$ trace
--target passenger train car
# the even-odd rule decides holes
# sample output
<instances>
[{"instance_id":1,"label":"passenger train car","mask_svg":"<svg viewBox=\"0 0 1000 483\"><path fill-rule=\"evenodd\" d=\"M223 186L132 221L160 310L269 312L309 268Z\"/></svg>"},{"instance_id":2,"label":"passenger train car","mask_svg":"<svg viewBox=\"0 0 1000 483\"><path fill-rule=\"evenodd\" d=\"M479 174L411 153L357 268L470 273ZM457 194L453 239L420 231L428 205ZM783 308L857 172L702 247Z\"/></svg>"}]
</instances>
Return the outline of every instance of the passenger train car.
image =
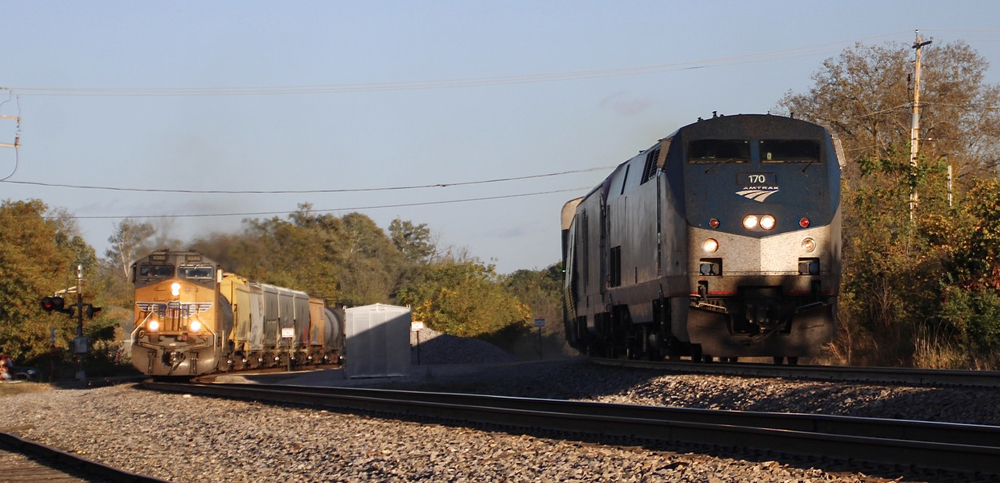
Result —
<instances>
[{"instance_id":1,"label":"passenger train car","mask_svg":"<svg viewBox=\"0 0 1000 483\"><path fill-rule=\"evenodd\" d=\"M224 271L218 264L197 252L160 250L152 253L132 264L131 275L135 290L134 328L131 334L133 365L143 373L158 376L192 376L221 371L339 362L344 350L344 310L327 308L323 301L302 292L251 281Z\"/></svg>"},{"instance_id":2,"label":"passenger train car","mask_svg":"<svg viewBox=\"0 0 1000 483\"><path fill-rule=\"evenodd\" d=\"M604 357L622 357L661 360L666 357L689 356L696 360L772 357L778 362L814 355L835 335L837 300L841 275L841 227L840 172L843 156L839 141L820 125L772 115L717 116L688 125L618 166L603 182L587 194L565 204L562 214L566 338L571 346L584 353Z\"/></svg>"}]
</instances>

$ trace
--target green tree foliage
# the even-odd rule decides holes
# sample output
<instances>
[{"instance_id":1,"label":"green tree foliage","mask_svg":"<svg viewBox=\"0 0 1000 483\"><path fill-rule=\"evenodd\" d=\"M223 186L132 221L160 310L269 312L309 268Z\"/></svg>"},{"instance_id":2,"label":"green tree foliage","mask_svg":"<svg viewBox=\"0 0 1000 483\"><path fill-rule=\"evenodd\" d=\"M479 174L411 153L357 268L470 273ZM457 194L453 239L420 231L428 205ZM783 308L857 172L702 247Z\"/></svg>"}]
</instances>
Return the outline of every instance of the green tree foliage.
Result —
<instances>
[{"instance_id":1,"label":"green tree foliage","mask_svg":"<svg viewBox=\"0 0 1000 483\"><path fill-rule=\"evenodd\" d=\"M563 314L562 309L562 290L563 280L562 263L559 262L541 270L518 270L506 277L505 286L510 293L530 308L532 319L541 318L547 321L546 328L550 330L555 329L561 330Z\"/></svg>"},{"instance_id":2,"label":"green tree foliage","mask_svg":"<svg viewBox=\"0 0 1000 483\"><path fill-rule=\"evenodd\" d=\"M32 359L45 353L49 350L50 329L57 329L59 345L65 344L72 336L75 324L63 315L47 315L40 309L39 300L43 297L76 284L76 265L84 265L84 277L92 277L96 267L96 258L92 250L78 234L76 228L64 212L46 219L47 206L39 200L21 201L7 200L0 205L0 276L0 350L19 360Z\"/></svg>"},{"instance_id":3,"label":"green tree foliage","mask_svg":"<svg viewBox=\"0 0 1000 483\"><path fill-rule=\"evenodd\" d=\"M389 235L393 244L398 251L402 253L405 259L412 264L418 264L430 262L435 254L436 245L432 239L430 230L425 223L416 225L410 221L406 221L396 218L389 225Z\"/></svg>"},{"instance_id":4,"label":"green tree foliage","mask_svg":"<svg viewBox=\"0 0 1000 483\"><path fill-rule=\"evenodd\" d=\"M434 330L459 336L482 337L504 331L520 332L530 329L531 312L527 306L506 290L501 276L496 273L494 264L487 265L474 258L448 256L426 268L418 278L400 290L398 297L401 303L411 306L414 320L421 320Z\"/></svg>"},{"instance_id":5,"label":"green tree foliage","mask_svg":"<svg viewBox=\"0 0 1000 483\"><path fill-rule=\"evenodd\" d=\"M839 341L831 348L835 356L852 363L911 364L930 366L995 366L1000 344L1000 309L995 291L1000 288L999 241L1000 217L1000 190L995 180L1000 154L1000 89L983 81L989 64L963 42L934 44L924 49L921 94L921 145L916 168L910 165L910 131L912 92L907 82L912 66L910 45L863 46L859 44L826 61L813 78L816 84L805 94L787 94L778 107L787 113L828 126L843 142L847 157L843 190L844 230L844 277L841 292ZM909 196L912 189L920 195L913 221L910 217ZM950 194L947 170L950 165L955 176ZM962 353L947 353L954 347Z\"/></svg>"}]
</instances>

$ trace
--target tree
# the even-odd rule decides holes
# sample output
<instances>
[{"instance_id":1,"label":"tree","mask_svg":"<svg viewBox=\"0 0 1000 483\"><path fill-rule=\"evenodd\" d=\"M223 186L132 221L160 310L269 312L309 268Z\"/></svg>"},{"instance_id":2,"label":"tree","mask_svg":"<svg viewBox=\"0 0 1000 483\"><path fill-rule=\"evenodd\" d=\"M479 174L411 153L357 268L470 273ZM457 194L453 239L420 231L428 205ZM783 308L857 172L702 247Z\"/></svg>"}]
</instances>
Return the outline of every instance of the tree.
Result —
<instances>
[{"instance_id":1,"label":"tree","mask_svg":"<svg viewBox=\"0 0 1000 483\"><path fill-rule=\"evenodd\" d=\"M483 337L503 331L522 331L530 329L531 310L505 289L502 278L495 271L495 266L484 264L475 258L447 257L428 266L418 279L400 289L399 301L412 307L414 320L424 320L432 329L454 335L470 337Z\"/></svg>"},{"instance_id":2,"label":"tree","mask_svg":"<svg viewBox=\"0 0 1000 483\"><path fill-rule=\"evenodd\" d=\"M912 94L907 83L910 67L910 45L856 46L827 61L813 77L815 84L806 94L789 93L778 103L779 110L827 126L842 140L847 155L843 191L844 238L839 341L831 348L850 363L913 364L936 367L951 366L957 359L967 366L982 365L980 361L968 361L972 351L957 357L940 349L958 344L985 357L986 365L1000 347L999 301L994 292L984 292L1000 273L994 253L1000 254L1000 241L992 235L996 185L982 186L981 178L995 178L1000 157L1000 89L983 81L988 63L962 41L925 47L921 89L921 150L916 170L910 167L910 127ZM915 188L921 196L914 221L910 221L909 194ZM947 177L949 165L956 175L952 194Z\"/></svg>"},{"instance_id":3,"label":"tree","mask_svg":"<svg viewBox=\"0 0 1000 483\"><path fill-rule=\"evenodd\" d=\"M787 93L777 106L779 112L828 126L843 142L850 162L861 158L884 159L892 151L908 146L910 140L912 88L908 83L912 73L911 47L904 44L869 46L858 44L842 52L838 58L826 60L820 70L813 75L814 86L805 94ZM960 41L955 43L933 44L924 48L921 85L921 147L924 160L947 159L954 167L956 178L970 185L972 178L996 171L1000 160L1000 112L996 108L1000 103L1000 87L985 83L985 73L989 66L988 62L966 44ZM854 162L848 164L847 179L852 182L857 179L857 166Z\"/></svg>"},{"instance_id":4,"label":"tree","mask_svg":"<svg viewBox=\"0 0 1000 483\"><path fill-rule=\"evenodd\" d=\"M148 240L156 233L153 225L147 222L136 222L130 218L126 219L114 225L115 233L108 238L109 246L105 252L105 256L118 270L124 278L128 278L132 263L140 256L149 251Z\"/></svg>"},{"instance_id":5,"label":"tree","mask_svg":"<svg viewBox=\"0 0 1000 483\"><path fill-rule=\"evenodd\" d=\"M395 248L401 252L406 260L412 263L426 263L431 261L436 251L436 243L432 240L430 230L425 223L416 225L410 221L404 221L397 217L389 224L389 235Z\"/></svg>"},{"instance_id":6,"label":"tree","mask_svg":"<svg viewBox=\"0 0 1000 483\"><path fill-rule=\"evenodd\" d=\"M97 264L93 251L78 234L75 226L65 212L56 212L53 216L46 217L47 206L39 200L21 201L6 200L0 206L0 269L0 350L19 360L29 359L48 352L49 346L49 329L56 329L61 336L58 340L65 341L71 337L75 324L64 316L44 315L39 305L40 298L76 284L76 265L83 265L85 278L92 278Z\"/></svg>"}]
</instances>

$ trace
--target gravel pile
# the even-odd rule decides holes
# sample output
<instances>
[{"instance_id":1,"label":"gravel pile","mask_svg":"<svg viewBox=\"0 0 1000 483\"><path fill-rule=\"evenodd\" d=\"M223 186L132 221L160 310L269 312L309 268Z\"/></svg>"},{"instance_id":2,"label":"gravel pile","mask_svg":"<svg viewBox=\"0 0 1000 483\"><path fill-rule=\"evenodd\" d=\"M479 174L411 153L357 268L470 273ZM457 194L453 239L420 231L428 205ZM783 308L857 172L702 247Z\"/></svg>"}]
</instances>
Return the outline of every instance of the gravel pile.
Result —
<instances>
[{"instance_id":1,"label":"gravel pile","mask_svg":"<svg viewBox=\"0 0 1000 483\"><path fill-rule=\"evenodd\" d=\"M773 457L705 455L681 447L662 452L639 447L611 447L404 421L384 420L361 415L145 391L129 385L86 390L61 390L4 397L0 406L0 430L14 433L121 468L174 481L582 481L674 481L697 482L748 481L790 482L847 481L888 481L903 474L877 473L887 479L831 468L821 462L772 461ZM517 395L701 407L782 411L809 411L889 417L931 416L937 420L997 424L1000 395L974 390L859 386L686 375L666 376L655 373L594 366L579 360L490 367L476 374L406 382L411 387Z\"/></svg>"},{"instance_id":2,"label":"gravel pile","mask_svg":"<svg viewBox=\"0 0 1000 483\"><path fill-rule=\"evenodd\" d=\"M512 362L516 360L514 356L491 344L477 339L459 337L425 328L419 331L410 331L411 359L411 364L418 364L425 365L458 364L491 364Z\"/></svg>"}]
</instances>

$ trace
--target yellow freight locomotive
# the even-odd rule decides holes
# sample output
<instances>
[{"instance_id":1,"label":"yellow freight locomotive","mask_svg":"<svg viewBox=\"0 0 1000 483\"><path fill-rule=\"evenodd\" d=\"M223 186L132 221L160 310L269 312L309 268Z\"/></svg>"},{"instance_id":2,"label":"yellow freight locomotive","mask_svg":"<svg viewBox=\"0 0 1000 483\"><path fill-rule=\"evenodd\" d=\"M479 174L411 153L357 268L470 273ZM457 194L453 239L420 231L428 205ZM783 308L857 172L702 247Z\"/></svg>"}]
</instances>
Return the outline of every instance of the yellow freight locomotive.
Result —
<instances>
[{"instance_id":1,"label":"yellow freight locomotive","mask_svg":"<svg viewBox=\"0 0 1000 483\"><path fill-rule=\"evenodd\" d=\"M132 264L131 275L135 289L134 328L131 334L133 365L143 373L156 376L191 376L234 370L340 362L344 347L344 310L327 308L323 301L303 292L252 281L223 271L219 264L197 252L159 250Z\"/></svg>"}]
</instances>

